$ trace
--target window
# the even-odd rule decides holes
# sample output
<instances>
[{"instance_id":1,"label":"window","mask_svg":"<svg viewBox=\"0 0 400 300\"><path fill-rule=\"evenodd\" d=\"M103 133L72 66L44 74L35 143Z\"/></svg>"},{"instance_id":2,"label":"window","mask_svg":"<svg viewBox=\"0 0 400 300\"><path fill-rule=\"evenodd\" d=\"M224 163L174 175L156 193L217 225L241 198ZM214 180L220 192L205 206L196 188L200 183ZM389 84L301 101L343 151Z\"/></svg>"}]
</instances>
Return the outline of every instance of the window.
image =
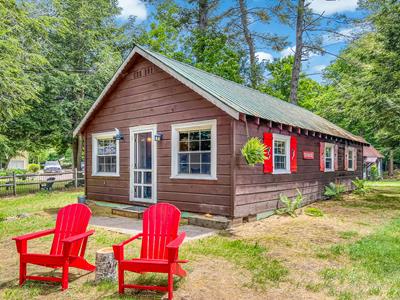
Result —
<instances>
[{"instance_id":1,"label":"window","mask_svg":"<svg viewBox=\"0 0 400 300\"><path fill-rule=\"evenodd\" d=\"M290 136L278 135L280 134L274 134L273 137L273 172L274 174L285 173L290 173L290 154L289 156L290 148Z\"/></svg>"},{"instance_id":2,"label":"window","mask_svg":"<svg viewBox=\"0 0 400 300\"><path fill-rule=\"evenodd\" d=\"M216 120L189 123L172 125L171 157L172 163L171 174L171 178L211 179L216 179Z\"/></svg>"},{"instance_id":3,"label":"window","mask_svg":"<svg viewBox=\"0 0 400 300\"><path fill-rule=\"evenodd\" d=\"M325 172L334 171L334 145L329 143L325 143Z\"/></svg>"},{"instance_id":4,"label":"window","mask_svg":"<svg viewBox=\"0 0 400 300\"><path fill-rule=\"evenodd\" d=\"M348 171L354 171L354 148L350 147L348 150L348 155L347 160L348 158L348 163L347 167Z\"/></svg>"},{"instance_id":5,"label":"window","mask_svg":"<svg viewBox=\"0 0 400 300\"><path fill-rule=\"evenodd\" d=\"M97 133L92 135L92 165L92 176L119 176L119 141L114 140L115 132L109 132L105 133Z\"/></svg>"}]
</instances>

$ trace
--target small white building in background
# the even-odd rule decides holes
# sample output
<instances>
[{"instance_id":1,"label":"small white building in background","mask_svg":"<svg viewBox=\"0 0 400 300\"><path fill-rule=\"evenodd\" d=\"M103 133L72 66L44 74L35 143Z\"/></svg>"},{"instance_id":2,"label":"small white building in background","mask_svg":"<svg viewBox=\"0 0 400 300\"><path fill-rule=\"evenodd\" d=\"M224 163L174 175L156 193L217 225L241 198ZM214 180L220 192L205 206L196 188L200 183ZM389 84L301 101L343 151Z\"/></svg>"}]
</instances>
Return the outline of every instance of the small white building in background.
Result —
<instances>
[{"instance_id":1,"label":"small white building in background","mask_svg":"<svg viewBox=\"0 0 400 300\"><path fill-rule=\"evenodd\" d=\"M371 145L369 146L363 146L363 178L365 179L369 179L370 177L371 167L375 164L377 167L379 175L379 177L383 177L383 164L382 164L384 156L376 149Z\"/></svg>"},{"instance_id":2,"label":"small white building in background","mask_svg":"<svg viewBox=\"0 0 400 300\"><path fill-rule=\"evenodd\" d=\"M28 152L24 151L26 152L22 152L17 155L10 160L7 166L7 169L27 169L29 163L28 156Z\"/></svg>"}]
</instances>

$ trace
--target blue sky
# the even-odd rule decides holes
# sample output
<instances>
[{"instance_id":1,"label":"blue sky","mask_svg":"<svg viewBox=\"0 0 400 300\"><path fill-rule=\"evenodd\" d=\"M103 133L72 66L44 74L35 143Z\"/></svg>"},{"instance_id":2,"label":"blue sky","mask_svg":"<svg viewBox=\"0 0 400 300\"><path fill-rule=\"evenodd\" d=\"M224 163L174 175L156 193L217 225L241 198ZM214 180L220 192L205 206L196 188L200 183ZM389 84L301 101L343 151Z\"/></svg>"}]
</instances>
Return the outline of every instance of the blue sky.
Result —
<instances>
[{"instance_id":1,"label":"blue sky","mask_svg":"<svg viewBox=\"0 0 400 300\"><path fill-rule=\"evenodd\" d=\"M288 37L289 47L280 52L276 52L270 49L262 49L261 45L257 45L259 58L268 60L281 57L293 53L295 41L295 34L293 28L282 24L275 20L268 24L254 24L253 29L260 32L267 32L280 34ZM357 0L308 0L312 9L318 13L324 12L324 16L332 16L336 13L345 14L350 17L358 16L363 13L358 9ZM139 0L119 0L119 4L122 9L121 18L124 19L131 15L136 16L139 23L145 21L150 15L152 8ZM321 80L321 72L336 57L326 54L324 55L312 55L308 61L303 63L303 71L312 78L319 81ZM330 36L322 33L323 37L323 44L326 45L326 50L337 55L344 46L345 47L347 42L346 38ZM275 0L247 0L249 7L264 5L268 1L277 1ZM339 29L342 34L350 36L357 29L348 25ZM231 2L222 0L221 8L229 6Z\"/></svg>"}]
</instances>

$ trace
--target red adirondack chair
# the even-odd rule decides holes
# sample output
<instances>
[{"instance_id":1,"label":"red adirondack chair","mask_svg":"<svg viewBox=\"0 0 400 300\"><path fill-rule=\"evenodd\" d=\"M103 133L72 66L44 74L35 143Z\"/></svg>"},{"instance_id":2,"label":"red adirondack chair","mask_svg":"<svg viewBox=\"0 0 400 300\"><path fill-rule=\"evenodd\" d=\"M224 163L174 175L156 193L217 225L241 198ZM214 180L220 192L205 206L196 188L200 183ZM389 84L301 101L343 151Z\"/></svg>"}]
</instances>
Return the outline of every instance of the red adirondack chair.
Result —
<instances>
[{"instance_id":1,"label":"red adirondack chair","mask_svg":"<svg viewBox=\"0 0 400 300\"><path fill-rule=\"evenodd\" d=\"M180 263L186 263L187 260L178 260L178 250L186 235L184 231L178 235L178 231L181 213L175 206L165 203L153 205L146 210L143 215L143 232L117 245L113 246L115 257L118 263L119 293L123 294L125 288L144 289L149 290L168 291L168 299L173 299L173 276L176 275L182 277L186 276L186 272L181 268ZM157 273L168 273L168 286L144 286L132 284L125 284L124 279L124 271L129 271L143 274L148 272ZM140 258L128 259L124 259L124 246L138 238L142 238Z\"/></svg>"},{"instance_id":2,"label":"red adirondack chair","mask_svg":"<svg viewBox=\"0 0 400 300\"><path fill-rule=\"evenodd\" d=\"M94 233L94 230L86 231L91 215L91 210L86 206L82 204L70 204L59 210L57 217L55 228L34 233L24 235L12 238L16 241L17 250L20 256L20 267L19 284L23 285L26 280L37 280L44 281L61 282L63 291L68 288L68 279L69 267L72 267L89 271L94 271L95 267L84 259L88 237ZM50 234L54 234L53 242L51 247L50 254L44 254L28 253L27 248L27 241L45 236ZM27 263L56 269L62 267L62 277L26 276Z\"/></svg>"}]
</instances>

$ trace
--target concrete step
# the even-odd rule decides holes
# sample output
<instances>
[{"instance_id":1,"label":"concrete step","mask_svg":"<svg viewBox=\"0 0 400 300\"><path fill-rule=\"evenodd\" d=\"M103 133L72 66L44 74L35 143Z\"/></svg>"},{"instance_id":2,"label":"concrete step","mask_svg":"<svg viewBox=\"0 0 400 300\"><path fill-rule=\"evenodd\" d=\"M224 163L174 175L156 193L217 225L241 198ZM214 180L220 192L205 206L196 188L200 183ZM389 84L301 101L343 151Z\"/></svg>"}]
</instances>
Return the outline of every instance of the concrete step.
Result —
<instances>
[{"instance_id":1,"label":"concrete step","mask_svg":"<svg viewBox=\"0 0 400 300\"><path fill-rule=\"evenodd\" d=\"M138 219L142 219L143 213L145 211L146 207L136 206L126 206L128 207L118 208L112 208L111 213L114 215Z\"/></svg>"},{"instance_id":2,"label":"concrete step","mask_svg":"<svg viewBox=\"0 0 400 300\"><path fill-rule=\"evenodd\" d=\"M230 220L227 218L223 216L205 215L200 215L194 214L188 217L188 224L191 225L221 230L227 229L230 225Z\"/></svg>"}]
</instances>

